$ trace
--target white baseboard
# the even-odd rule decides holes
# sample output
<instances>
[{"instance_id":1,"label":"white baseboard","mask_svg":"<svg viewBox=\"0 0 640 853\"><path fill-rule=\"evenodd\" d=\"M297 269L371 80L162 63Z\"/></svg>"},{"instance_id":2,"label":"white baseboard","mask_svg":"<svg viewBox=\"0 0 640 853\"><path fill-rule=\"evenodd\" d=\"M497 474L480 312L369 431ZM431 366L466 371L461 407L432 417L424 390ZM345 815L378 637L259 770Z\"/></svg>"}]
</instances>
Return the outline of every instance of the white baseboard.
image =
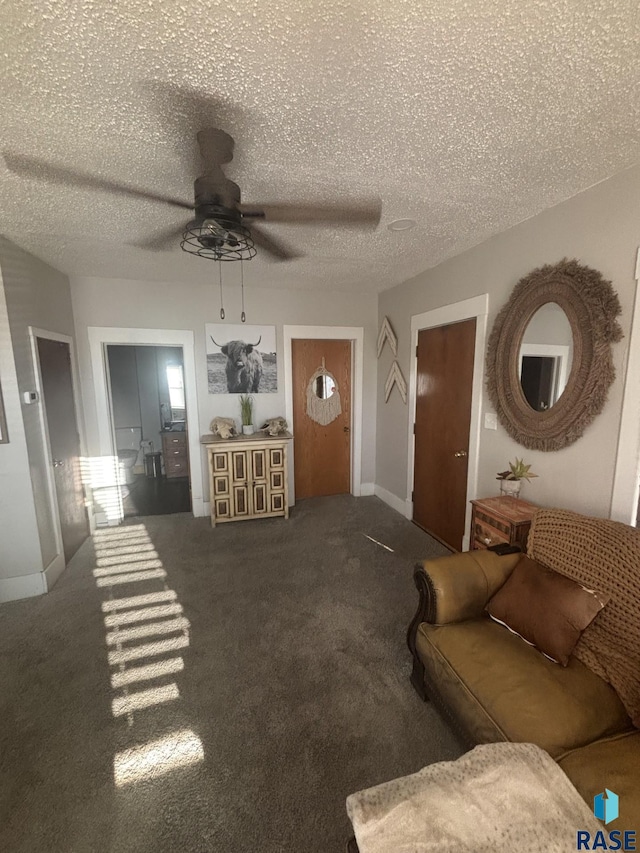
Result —
<instances>
[{"instance_id":1,"label":"white baseboard","mask_svg":"<svg viewBox=\"0 0 640 853\"><path fill-rule=\"evenodd\" d=\"M60 554L50 563L44 571L46 592L50 591L56 583L64 571L66 567L65 559L63 554Z\"/></svg>"},{"instance_id":2,"label":"white baseboard","mask_svg":"<svg viewBox=\"0 0 640 853\"><path fill-rule=\"evenodd\" d=\"M412 516L412 505L410 501L407 501L399 497L375 483L374 490L374 494L393 509L405 517L410 519Z\"/></svg>"},{"instance_id":3,"label":"white baseboard","mask_svg":"<svg viewBox=\"0 0 640 853\"><path fill-rule=\"evenodd\" d=\"M192 512L194 517L205 517L210 515L210 502L206 502L201 499L203 498L196 498L192 500Z\"/></svg>"},{"instance_id":4,"label":"white baseboard","mask_svg":"<svg viewBox=\"0 0 640 853\"><path fill-rule=\"evenodd\" d=\"M366 483L362 482L360 489L360 496L371 496L375 494L375 483Z\"/></svg>"},{"instance_id":5,"label":"white baseboard","mask_svg":"<svg viewBox=\"0 0 640 853\"><path fill-rule=\"evenodd\" d=\"M43 571L17 577L0 579L0 603L22 599L41 595L47 592L46 580Z\"/></svg>"}]
</instances>

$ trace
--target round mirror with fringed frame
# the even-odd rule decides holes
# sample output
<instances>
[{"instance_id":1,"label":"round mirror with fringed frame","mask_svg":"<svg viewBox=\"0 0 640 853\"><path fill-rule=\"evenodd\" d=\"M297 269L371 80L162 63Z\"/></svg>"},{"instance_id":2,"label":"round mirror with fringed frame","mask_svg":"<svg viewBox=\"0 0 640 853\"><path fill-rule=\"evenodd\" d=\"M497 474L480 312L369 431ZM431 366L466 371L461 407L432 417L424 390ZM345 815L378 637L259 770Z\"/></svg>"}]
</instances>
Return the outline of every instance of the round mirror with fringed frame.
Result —
<instances>
[{"instance_id":1,"label":"round mirror with fringed frame","mask_svg":"<svg viewBox=\"0 0 640 853\"><path fill-rule=\"evenodd\" d=\"M489 340L487 355L487 389L500 421L511 437L526 448L547 451L558 450L574 443L603 408L611 384L615 377L611 344L622 339L622 330L617 320L621 310L619 299L611 284L598 271L566 259L554 265L547 265L534 270L520 280L496 318ZM556 302L567 316L573 336L573 356L571 369L565 389L555 404L544 411L535 411L524 396L520 380L520 350L525 331L534 314L545 304Z\"/></svg>"}]
</instances>

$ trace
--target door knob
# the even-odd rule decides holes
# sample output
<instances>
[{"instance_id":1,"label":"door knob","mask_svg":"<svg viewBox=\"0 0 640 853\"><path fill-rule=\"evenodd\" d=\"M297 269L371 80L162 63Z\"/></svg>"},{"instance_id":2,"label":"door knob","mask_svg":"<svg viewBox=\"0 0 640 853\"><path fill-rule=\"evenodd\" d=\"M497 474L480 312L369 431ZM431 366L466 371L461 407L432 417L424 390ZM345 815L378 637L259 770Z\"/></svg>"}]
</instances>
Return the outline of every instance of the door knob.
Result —
<instances>
[{"instance_id":1,"label":"door knob","mask_svg":"<svg viewBox=\"0 0 640 853\"><path fill-rule=\"evenodd\" d=\"M463 457L467 457L467 451L463 450L454 453L454 457L459 458Z\"/></svg>"},{"instance_id":2,"label":"door knob","mask_svg":"<svg viewBox=\"0 0 640 853\"><path fill-rule=\"evenodd\" d=\"M60 467L64 465L64 460L57 459L53 459L53 467L55 468Z\"/></svg>"},{"instance_id":3,"label":"door knob","mask_svg":"<svg viewBox=\"0 0 640 853\"><path fill-rule=\"evenodd\" d=\"M343 430L345 433L349 433L350 431L350 427L346 426L343 429Z\"/></svg>"}]
</instances>

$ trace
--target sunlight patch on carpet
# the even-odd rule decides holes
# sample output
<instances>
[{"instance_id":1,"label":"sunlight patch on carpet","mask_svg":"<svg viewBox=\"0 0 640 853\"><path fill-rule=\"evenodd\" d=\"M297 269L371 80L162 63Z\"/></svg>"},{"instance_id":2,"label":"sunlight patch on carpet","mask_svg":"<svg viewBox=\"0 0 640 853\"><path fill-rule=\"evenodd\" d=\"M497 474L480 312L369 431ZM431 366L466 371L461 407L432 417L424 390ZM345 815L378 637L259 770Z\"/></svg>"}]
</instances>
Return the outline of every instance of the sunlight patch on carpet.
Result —
<instances>
[{"instance_id":1,"label":"sunlight patch on carpet","mask_svg":"<svg viewBox=\"0 0 640 853\"><path fill-rule=\"evenodd\" d=\"M122 716L133 712L179 699L180 695L178 687L174 682L170 684L145 690L114 698L112 701L112 713L114 717Z\"/></svg>"},{"instance_id":2,"label":"sunlight patch on carpet","mask_svg":"<svg viewBox=\"0 0 640 853\"><path fill-rule=\"evenodd\" d=\"M179 768L194 765L204 760L204 752L201 740L192 730L182 730L150 743L125 750L116 754L114 761L114 783L119 787L138 782L157 778Z\"/></svg>"},{"instance_id":3,"label":"sunlight patch on carpet","mask_svg":"<svg viewBox=\"0 0 640 853\"><path fill-rule=\"evenodd\" d=\"M120 562L119 564L101 568L97 568L93 570L93 577L99 577L108 576L116 574L121 574L149 569L162 568L163 564L161 560L157 559L146 559L133 562Z\"/></svg>"},{"instance_id":4,"label":"sunlight patch on carpet","mask_svg":"<svg viewBox=\"0 0 640 853\"><path fill-rule=\"evenodd\" d=\"M127 668L121 672L116 672L111 675L111 684L114 689L122 688L128 685L143 681L151 680L173 674L184 670L184 661L182 657L175 657L162 661L158 661L144 666Z\"/></svg>"},{"instance_id":5,"label":"sunlight patch on carpet","mask_svg":"<svg viewBox=\"0 0 640 853\"><path fill-rule=\"evenodd\" d=\"M173 601L177 600L177 594L174 590L166 589L166 590L140 595L108 600L101 603L102 611L106 613L144 606L148 604L153 604L165 601Z\"/></svg>"},{"instance_id":6,"label":"sunlight patch on carpet","mask_svg":"<svg viewBox=\"0 0 640 853\"><path fill-rule=\"evenodd\" d=\"M189 621L183 617L176 618L159 622L148 622L144 624L126 628L119 627L113 631L106 634L107 645L115 645L133 640L155 635L168 634L177 632L181 632L186 635L190 626Z\"/></svg>"},{"instance_id":7,"label":"sunlight patch on carpet","mask_svg":"<svg viewBox=\"0 0 640 853\"><path fill-rule=\"evenodd\" d=\"M124 554L112 555L105 557L98 557L95 564L100 567L109 566L113 566L123 564L128 565L151 560L158 560L159 556L155 549L151 549L146 551L134 552L128 551Z\"/></svg>"},{"instance_id":8,"label":"sunlight patch on carpet","mask_svg":"<svg viewBox=\"0 0 640 853\"><path fill-rule=\"evenodd\" d=\"M162 618L170 616L176 616L182 614L183 608L179 603L175 602L170 604L146 607L122 612L117 612L104 617L104 622L106 627L112 627L126 625L151 619Z\"/></svg>"},{"instance_id":9,"label":"sunlight patch on carpet","mask_svg":"<svg viewBox=\"0 0 640 853\"><path fill-rule=\"evenodd\" d=\"M183 635L179 637L163 640L156 642L113 651L108 653L108 662L112 665L116 665L125 663L129 661L142 659L146 657L157 656L189 647L189 638Z\"/></svg>"},{"instance_id":10,"label":"sunlight patch on carpet","mask_svg":"<svg viewBox=\"0 0 640 853\"><path fill-rule=\"evenodd\" d=\"M96 579L96 586L101 587L112 586L122 584L139 582L144 580L157 579L162 579L166 578L166 571L163 569L155 569L147 571L140 571L136 573L123 574L105 577L100 577Z\"/></svg>"},{"instance_id":11,"label":"sunlight patch on carpet","mask_svg":"<svg viewBox=\"0 0 640 853\"><path fill-rule=\"evenodd\" d=\"M113 718L125 721L130 737L135 738L137 720L151 709L159 715L171 713L163 708L181 699L179 685L166 677L184 672L185 663L179 652L189 646L190 623L184 614L176 592L168 587L166 569L143 524L98 530L94 536L96 567L92 572L96 586L104 589L105 599L101 604L111 684L114 693L111 704ZM186 729L158 740L119 751L114 756L114 782L119 787L163 776L176 768L189 766L204 760L204 749L201 741L193 731ZM142 594L117 597L116 589L120 584L142 583ZM148 639L165 635L163 639Z\"/></svg>"}]
</instances>

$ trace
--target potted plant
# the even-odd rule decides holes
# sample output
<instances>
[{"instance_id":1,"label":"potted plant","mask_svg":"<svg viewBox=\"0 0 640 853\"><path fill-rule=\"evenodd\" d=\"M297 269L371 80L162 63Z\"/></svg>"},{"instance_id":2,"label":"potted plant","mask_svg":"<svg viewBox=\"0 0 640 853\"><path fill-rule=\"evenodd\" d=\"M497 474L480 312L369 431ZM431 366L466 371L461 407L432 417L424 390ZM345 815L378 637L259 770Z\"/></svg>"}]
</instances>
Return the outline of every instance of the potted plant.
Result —
<instances>
[{"instance_id":1,"label":"potted plant","mask_svg":"<svg viewBox=\"0 0 640 853\"><path fill-rule=\"evenodd\" d=\"M538 476L538 475L530 471L531 465L525 464L523 459L519 459L516 457L514 462L509 462L509 470L498 473L496 479L500 480L500 488L501 494L518 497L520 492L521 482L524 478L528 481Z\"/></svg>"},{"instance_id":2,"label":"potted plant","mask_svg":"<svg viewBox=\"0 0 640 853\"><path fill-rule=\"evenodd\" d=\"M242 431L244 435L252 435L255 431L252 418L253 408L253 399L251 395L240 395L240 402L242 425Z\"/></svg>"}]
</instances>

